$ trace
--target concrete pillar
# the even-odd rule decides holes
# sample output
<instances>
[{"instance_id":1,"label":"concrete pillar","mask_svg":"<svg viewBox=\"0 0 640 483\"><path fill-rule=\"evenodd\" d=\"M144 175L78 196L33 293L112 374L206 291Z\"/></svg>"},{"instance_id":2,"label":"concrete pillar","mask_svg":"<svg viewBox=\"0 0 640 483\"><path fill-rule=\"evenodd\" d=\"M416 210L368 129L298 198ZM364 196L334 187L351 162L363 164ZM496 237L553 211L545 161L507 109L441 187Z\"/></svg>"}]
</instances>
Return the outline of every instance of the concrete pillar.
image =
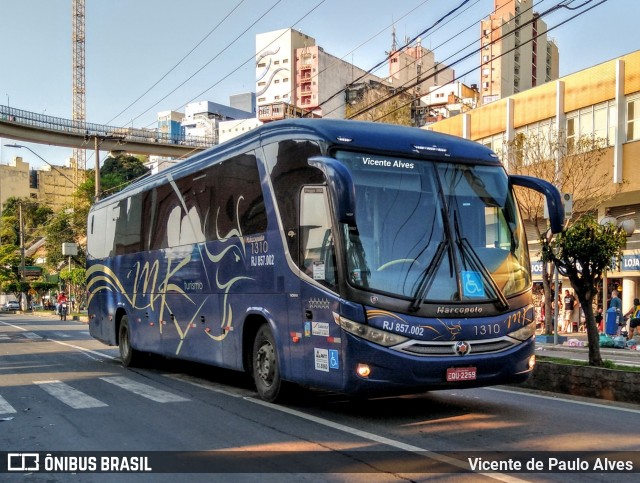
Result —
<instances>
[{"instance_id":1,"label":"concrete pillar","mask_svg":"<svg viewBox=\"0 0 640 483\"><path fill-rule=\"evenodd\" d=\"M622 300L623 314L630 310L632 307L634 298L638 297L637 291L637 287L636 278L624 277L622 285Z\"/></svg>"}]
</instances>

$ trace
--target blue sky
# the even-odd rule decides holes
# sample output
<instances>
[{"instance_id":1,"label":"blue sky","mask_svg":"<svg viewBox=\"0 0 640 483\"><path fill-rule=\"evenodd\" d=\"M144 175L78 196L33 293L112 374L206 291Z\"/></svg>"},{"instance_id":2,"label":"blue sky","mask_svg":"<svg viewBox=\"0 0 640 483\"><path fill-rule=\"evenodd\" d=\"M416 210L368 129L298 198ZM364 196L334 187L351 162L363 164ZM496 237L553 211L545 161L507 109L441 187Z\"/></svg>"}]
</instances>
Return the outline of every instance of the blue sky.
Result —
<instances>
[{"instance_id":1,"label":"blue sky","mask_svg":"<svg viewBox=\"0 0 640 483\"><path fill-rule=\"evenodd\" d=\"M327 52L367 70L382 60L391 45L391 25L395 24L398 41L418 35L455 7L464 4L453 19L443 22L423 36L423 45L434 50L437 61L450 64L478 46L480 32L479 21L489 15L495 5L493 0L250 0L85 0L86 116L88 122L140 127L154 126L157 112L170 109L181 110L186 102L206 100L227 104L230 95L254 90L255 34L292 26L310 36ZM72 107L72 43L71 0L0 0L0 14L3 44L0 63L0 104L54 116L70 118ZM561 77L627 53L640 49L640 29L637 24L637 0L609 0L574 19L575 11L561 9L543 17L549 28L571 20L548 33L559 45ZM71 154L69 149L32 144L31 148L51 164L62 165ZM6 163L18 154L35 167L45 164L30 152L3 147L15 141L0 138L0 162ZM461 79L468 84L478 83L478 54L454 66L457 75L474 70ZM561 0L534 0L535 10L541 14ZM571 7L598 5L599 0L564 1ZM121 112L162 78L157 86L125 112ZM188 56L184 58L219 22L219 27ZM93 167L93 159L88 152L87 167Z\"/></svg>"}]
</instances>

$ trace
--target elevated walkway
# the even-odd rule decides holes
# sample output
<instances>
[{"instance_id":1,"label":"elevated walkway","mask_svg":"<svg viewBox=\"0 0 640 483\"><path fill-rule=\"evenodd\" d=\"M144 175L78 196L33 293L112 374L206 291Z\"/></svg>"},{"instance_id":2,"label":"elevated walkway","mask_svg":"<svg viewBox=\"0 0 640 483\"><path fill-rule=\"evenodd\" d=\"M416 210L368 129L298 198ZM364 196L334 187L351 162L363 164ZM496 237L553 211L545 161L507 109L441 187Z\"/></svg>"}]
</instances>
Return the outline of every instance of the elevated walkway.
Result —
<instances>
[{"instance_id":1,"label":"elevated walkway","mask_svg":"<svg viewBox=\"0 0 640 483\"><path fill-rule=\"evenodd\" d=\"M89 123L35 113L5 106L0 106L0 136L16 140L72 148L95 149L96 143L101 151L121 151L135 154L154 155L174 157L186 157L211 147L215 140L211 137L187 136L171 136L156 129L150 129L127 127L119 127Z\"/></svg>"}]
</instances>

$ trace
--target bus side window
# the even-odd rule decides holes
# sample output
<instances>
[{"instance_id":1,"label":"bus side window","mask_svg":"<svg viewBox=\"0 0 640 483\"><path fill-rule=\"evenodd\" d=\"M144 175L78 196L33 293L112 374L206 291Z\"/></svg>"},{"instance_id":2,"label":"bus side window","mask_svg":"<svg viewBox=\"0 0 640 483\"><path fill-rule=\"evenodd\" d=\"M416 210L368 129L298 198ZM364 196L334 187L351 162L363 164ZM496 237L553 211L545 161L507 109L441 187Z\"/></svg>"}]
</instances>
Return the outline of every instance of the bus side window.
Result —
<instances>
[{"instance_id":1,"label":"bus side window","mask_svg":"<svg viewBox=\"0 0 640 483\"><path fill-rule=\"evenodd\" d=\"M306 187L302 190L300 202L300 216L301 250L300 257L302 270L313 279L332 288L336 285L336 270L334 241L331 229L331 220L329 212L327 195L325 187Z\"/></svg>"},{"instance_id":2,"label":"bus side window","mask_svg":"<svg viewBox=\"0 0 640 483\"><path fill-rule=\"evenodd\" d=\"M307 140L285 140L264 146L264 152L282 225L287 243L288 252L296 265L301 265L298 235L304 235L298 233L299 209L300 192L303 186L324 183L324 176L319 169L309 166L308 158L322 154L320 148L316 142Z\"/></svg>"}]
</instances>

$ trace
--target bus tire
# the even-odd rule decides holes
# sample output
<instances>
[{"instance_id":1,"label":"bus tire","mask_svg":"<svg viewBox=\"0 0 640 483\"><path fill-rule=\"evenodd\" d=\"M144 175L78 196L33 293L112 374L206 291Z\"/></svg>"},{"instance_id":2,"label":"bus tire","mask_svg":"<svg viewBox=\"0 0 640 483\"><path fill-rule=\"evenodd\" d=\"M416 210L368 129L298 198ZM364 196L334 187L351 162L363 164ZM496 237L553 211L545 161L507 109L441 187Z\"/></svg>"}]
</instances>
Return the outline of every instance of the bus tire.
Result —
<instances>
[{"instance_id":1,"label":"bus tire","mask_svg":"<svg viewBox=\"0 0 640 483\"><path fill-rule=\"evenodd\" d=\"M139 352L132 347L131 342L131 333L128 321L128 316L124 315L120 321L118 342L119 350L123 366L126 367L134 367L139 364L140 357Z\"/></svg>"},{"instance_id":2,"label":"bus tire","mask_svg":"<svg viewBox=\"0 0 640 483\"><path fill-rule=\"evenodd\" d=\"M282 381L280 375L277 350L274 338L267 324L263 324L259 329L254 340L252 356L252 373L256 388L260 398L268 402L275 402L281 398Z\"/></svg>"}]
</instances>

